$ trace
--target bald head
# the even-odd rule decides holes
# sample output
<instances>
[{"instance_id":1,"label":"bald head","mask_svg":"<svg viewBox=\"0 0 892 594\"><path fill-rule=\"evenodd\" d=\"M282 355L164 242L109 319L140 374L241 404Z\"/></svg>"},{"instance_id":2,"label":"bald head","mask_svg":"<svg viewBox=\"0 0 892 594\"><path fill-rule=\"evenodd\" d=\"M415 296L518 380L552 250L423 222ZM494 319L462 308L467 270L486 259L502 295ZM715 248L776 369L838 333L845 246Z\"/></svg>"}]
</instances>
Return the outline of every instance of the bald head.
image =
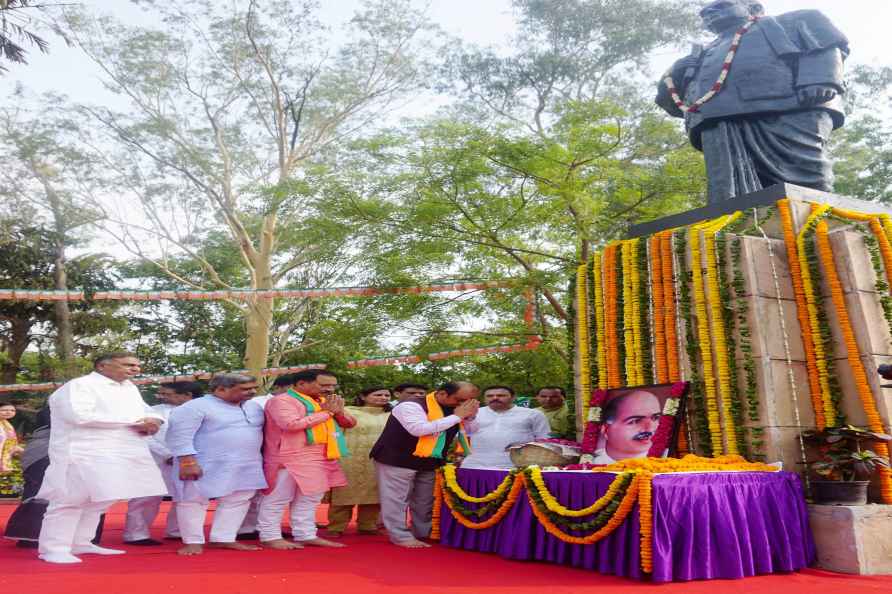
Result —
<instances>
[{"instance_id":1,"label":"bald head","mask_svg":"<svg viewBox=\"0 0 892 594\"><path fill-rule=\"evenodd\" d=\"M705 29L717 34L734 29L735 30L741 26L752 16L761 16L764 12L764 7L761 1L757 0L713 0L706 3L700 14Z\"/></svg>"}]
</instances>

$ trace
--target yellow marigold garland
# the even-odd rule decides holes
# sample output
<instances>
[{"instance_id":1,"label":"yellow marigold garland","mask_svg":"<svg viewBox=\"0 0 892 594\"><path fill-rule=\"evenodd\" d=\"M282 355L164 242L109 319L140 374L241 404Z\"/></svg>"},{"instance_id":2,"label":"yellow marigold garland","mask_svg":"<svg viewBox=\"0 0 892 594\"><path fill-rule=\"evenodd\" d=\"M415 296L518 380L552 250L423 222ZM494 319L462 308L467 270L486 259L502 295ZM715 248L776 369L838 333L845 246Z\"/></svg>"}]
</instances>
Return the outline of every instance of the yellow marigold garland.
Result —
<instances>
[{"instance_id":1,"label":"yellow marigold garland","mask_svg":"<svg viewBox=\"0 0 892 594\"><path fill-rule=\"evenodd\" d=\"M643 347L644 342L643 337L644 329L641 322L642 318L641 309L641 279L639 263L639 239L629 240L628 254L630 286L632 298L631 315L632 342L634 350L634 354L632 358L634 365L631 375L633 379L633 385L645 385L643 359L645 355Z\"/></svg>"},{"instance_id":2,"label":"yellow marigold garland","mask_svg":"<svg viewBox=\"0 0 892 594\"><path fill-rule=\"evenodd\" d=\"M664 315L665 305L663 294L662 266L660 238L657 234L649 239L651 259L651 273L654 340L655 366L655 378L657 383L664 383L668 381L668 363L667 359Z\"/></svg>"},{"instance_id":3,"label":"yellow marigold garland","mask_svg":"<svg viewBox=\"0 0 892 594\"><path fill-rule=\"evenodd\" d=\"M487 503L499 499L511 485L513 482L513 477L510 473L495 490L480 497L475 497L468 494L463 490L457 481L456 472L456 467L451 464L446 464L442 470L442 475L446 485L454 495L463 501L471 503Z\"/></svg>"},{"instance_id":4,"label":"yellow marigold garland","mask_svg":"<svg viewBox=\"0 0 892 594\"><path fill-rule=\"evenodd\" d=\"M624 522L626 518L632 510L638 498L639 480L637 475L632 481L616 512L602 528L591 534L581 537L571 535L566 533L553 523L549 517L537 506L530 492L530 485L527 485L527 493L533 513L548 533L566 543L584 545L596 543L611 533Z\"/></svg>"},{"instance_id":5,"label":"yellow marigold garland","mask_svg":"<svg viewBox=\"0 0 892 594\"><path fill-rule=\"evenodd\" d=\"M717 385L722 411L725 447L724 451L729 454L739 454L736 428L731 408L732 399L737 395L732 393L728 360L728 353L724 319L725 314L719 284L728 280L720 279L718 269L715 236L721 229L739 219L742 213L739 211L731 215L724 217L704 230L704 240L706 251L706 273L710 311L709 317L715 352L714 360L717 374Z\"/></svg>"},{"instance_id":6,"label":"yellow marigold garland","mask_svg":"<svg viewBox=\"0 0 892 594\"><path fill-rule=\"evenodd\" d=\"M606 246L604 253L604 275L605 279L604 290L606 347L607 351L608 388L615 388L622 385L623 380L620 368L619 352L617 347L619 339L618 332L618 306L617 257L618 242Z\"/></svg>"},{"instance_id":7,"label":"yellow marigold garland","mask_svg":"<svg viewBox=\"0 0 892 594\"><path fill-rule=\"evenodd\" d=\"M594 307L596 330L598 336L597 345L597 365L599 370L598 379L598 385L599 389L606 389L608 385L607 351L608 347L605 331L605 318L604 295L601 259L602 261L602 254L596 254L593 263L593 286L595 298ZM583 417L583 424L587 419L587 415Z\"/></svg>"},{"instance_id":8,"label":"yellow marigold garland","mask_svg":"<svg viewBox=\"0 0 892 594\"><path fill-rule=\"evenodd\" d=\"M869 383L849 317L847 307L829 241L829 229L826 221L821 220L815 228L818 252L829 285L831 297L834 304L839 326L845 343L847 359L853 374L855 385L864 408L870 430L883 433L884 427L876 406L876 402ZM892 472L887 468L881 467L879 474L880 491L884 503L892 503ZM886 443L880 442L875 445L876 453L889 459L890 452Z\"/></svg>"},{"instance_id":9,"label":"yellow marigold garland","mask_svg":"<svg viewBox=\"0 0 892 594\"><path fill-rule=\"evenodd\" d=\"M633 301L637 297L633 289L631 272L632 268L631 247L630 241L623 241L620 248L621 252L623 276L622 280L623 298L623 329L625 353L625 379L626 385L637 385L636 368L637 370L635 339L635 319L633 310L634 306Z\"/></svg>"},{"instance_id":10,"label":"yellow marigold garland","mask_svg":"<svg viewBox=\"0 0 892 594\"><path fill-rule=\"evenodd\" d=\"M696 325L701 357L703 365L704 398L711 445L714 453L722 452L722 430L716 391L716 380L713 374L713 362L711 341L702 272L702 260L700 238L700 229L709 225L700 224L690 227L688 232L691 257L691 267L693 286L694 307L697 321Z\"/></svg>"},{"instance_id":11,"label":"yellow marigold garland","mask_svg":"<svg viewBox=\"0 0 892 594\"><path fill-rule=\"evenodd\" d=\"M454 508L451 499L443 493L442 497L450 511L453 518L463 526L471 529L480 530L489 528L499 523L513 506L516 502L524 485L524 480L520 474L514 476L510 491L504 502L488 519L481 522L475 522L467 518Z\"/></svg>"},{"instance_id":12,"label":"yellow marigold garland","mask_svg":"<svg viewBox=\"0 0 892 594\"><path fill-rule=\"evenodd\" d=\"M548 509L552 512L565 517L584 517L598 512L610 503L620 489L624 481L625 476L621 474L612 482L607 491L603 496L587 507L576 510L570 509L560 504L550 491L544 481L541 468L534 466L529 468L530 472L530 476L539 495Z\"/></svg>"},{"instance_id":13,"label":"yellow marigold garland","mask_svg":"<svg viewBox=\"0 0 892 594\"><path fill-rule=\"evenodd\" d=\"M826 427L821 389L815 351L815 340L813 336L801 265L800 255L793 223L789 199L783 199L777 203L780 216L796 304L797 316L799 322L804 349L809 387L809 391L815 413L816 425L820 430Z\"/></svg>"},{"instance_id":14,"label":"yellow marigold garland","mask_svg":"<svg viewBox=\"0 0 892 594\"><path fill-rule=\"evenodd\" d=\"M684 472L777 472L780 468L759 462L750 462L738 455L725 455L709 458L690 454L680 458L639 458L622 460L596 470L596 472L611 472L644 471L654 474Z\"/></svg>"},{"instance_id":15,"label":"yellow marigold garland","mask_svg":"<svg viewBox=\"0 0 892 594\"><path fill-rule=\"evenodd\" d=\"M830 206L813 204L811 214L797 236L797 246L804 293L806 299L808 316L814 348L821 398L823 422L828 426L834 426L836 422L836 412L832 397L827 362L827 354L824 347L819 320L819 314L814 284L807 258L806 240L808 235L820 219L830 210Z\"/></svg>"}]
</instances>

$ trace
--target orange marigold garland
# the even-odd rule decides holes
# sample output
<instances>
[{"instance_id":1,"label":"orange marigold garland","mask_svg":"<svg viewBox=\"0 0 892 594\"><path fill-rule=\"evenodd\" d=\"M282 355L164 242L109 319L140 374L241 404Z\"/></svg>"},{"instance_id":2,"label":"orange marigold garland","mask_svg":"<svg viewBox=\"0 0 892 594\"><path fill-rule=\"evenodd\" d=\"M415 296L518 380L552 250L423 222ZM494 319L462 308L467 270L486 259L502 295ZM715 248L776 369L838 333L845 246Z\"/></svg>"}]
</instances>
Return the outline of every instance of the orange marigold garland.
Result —
<instances>
[{"instance_id":1,"label":"orange marigold garland","mask_svg":"<svg viewBox=\"0 0 892 594\"><path fill-rule=\"evenodd\" d=\"M640 555L640 561L642 569L645 573L653 573L653 518L652 495L652 474L647 471L640 471L638 475L639 497L638 495L639 511Z\"/></svg>"},{"instance_id":2,"label":"orange marigold garland","mask_svg":"<svg viewBox=\"0 0 892 594\"><path fill-rule=\"evenodd\" d=\"M524 485L523 477L519 474L514 477L510 491L501 506L486 520L479 522L474 522L461 513L456 504L441 486L442 498L454 519L464 527L476 530L480 530L489 528L499 523L510 510L516 502Z\"/></svg>"},{"instance_id":3,"label":"orange marigold garland","mask_svg":"<svg viewBox=\"0 0 892 594\"><path fill-rule=\"evenodd\" d=\"M864 408L870 430L883 433L884 427L876 406L876 402L870 386L851 324L846 303L829 240L829 229L826 221L821 220L815 228L818 255L822 263L837 316L837 321L845 343L847 359L853 374L855 385ZM880 491L884 503L892 503L892 473L889 468L881 467L879 474ZM875 445L876 453L889 459L890 452L886 443L880 442Z\"/></svg>"},{"instance_id":4,"label":"orange marigold garland","mask_svg":"<svg viewBox=\"0 0 892 594\"><path fill-rule=\"evenodd\" d=\"M812 333L807 301L804 288L800 258L790 205L789 199L782 199L777 204L780 216L789 267L791 275L798 319L800 327L804 349L810 394L815 414L816 426L820 429L826 427L817 363L814 347L814 337Z\"/></svg>"},{"instance_id":5,"label":"orange marigold garland","mask_svg":"<svg viewBox=\"0 0 892 594\"><path fill-rule=\"evenodd\" d=\"M433 540L440 540L441 536L441 514L443 498L443 479L440 472L435 472L434 499L431 520L431 531L430 538Z\"/></svg>"}]
</instances>

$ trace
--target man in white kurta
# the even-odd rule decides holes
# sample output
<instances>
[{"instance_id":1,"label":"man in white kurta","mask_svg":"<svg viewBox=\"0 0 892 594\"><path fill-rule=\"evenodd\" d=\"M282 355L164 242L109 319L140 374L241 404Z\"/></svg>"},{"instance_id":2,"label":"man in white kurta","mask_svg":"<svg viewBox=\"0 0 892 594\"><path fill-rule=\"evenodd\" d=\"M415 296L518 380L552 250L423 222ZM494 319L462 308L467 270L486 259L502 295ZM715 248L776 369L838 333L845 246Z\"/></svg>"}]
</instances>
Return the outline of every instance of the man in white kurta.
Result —
<instances>
[{"instance_id":1,"label":"man in white kurta","mask_svg":"<svg viewBox=\"0 0 892 594\"><path fill-rule=\"evenodd\" d=\"M515 394L513 389L507 386L494 386L484 389L484 398L487 404L486 408L481 408L477 415L478 428L474 435L471 454L463 461L462 468L476 468L509 469L514 466L506 449L509 445L528 442L548 437L551 430L547 419L543 413L537 409L530 409L514 405Z\"/></svg>"},{"instance_id":2,"label":"man in white kurta","mask_svg":"<svg viewBox=\"0 0 892 594\"><path fill-rule=\"evenodd\" d=\"M150 438L149 447L153 457L160 470L169 494L173 494L173 456L166 444L166 435L170 413L177 407L203 394L201 385L195 382L180 381L167 383L159 387L156 397L163 402L150 408L163 418L165 422L157 433ZM125 544L144 546L157 546L163 543L151 538L150 529L159 512L163 496L152 496L132 499L128 502L128 506L123 536ZM165 538L180 538L179 529L176 517L175 503L169 508L166 519Z\"/></svg>"},{"instance_id":3,"label":"man in white kurta","mask_svg":"<svg viewBox=\"0 0 892 594\"><path fill-rule=\"evenodd\" d=\"M264 417L263 409L251 400L256 393L258 383L252 376L228 373L215 375L208 383L212 393L191 401L175 409L170 416L166 442L176 459L178 476L174 483L174 497L183 546L177 553L184 555L197 555L203 552L205 519L210 499L216 499L216 509L209 537L212 546L237 550L256 550L260 548L235 542L238 529L244 519L255 492L268 486L263 473L261 453Z\"/></svg>"},{"instance_id":4,"label":"man in white kurta","mask_svg":"<svg viewBox=\"0 0 892 594\"><path fill-rule=\"evenodd\" d=\"M92 374L69 381L50 396L51 424L49 451L50 464L37 497L49 501L39 536L39 557L46 561L56 563L79 563L78 554L121 554L125 552L99 547L91 543L102 513L116 501L140 497L166 494L166 487L149 450L149 435L156 433L163 421L157 413L151 412L130 379L140 372L140 363L132 354L118 352L96 358Z\"/></svg>"}]
</instances>

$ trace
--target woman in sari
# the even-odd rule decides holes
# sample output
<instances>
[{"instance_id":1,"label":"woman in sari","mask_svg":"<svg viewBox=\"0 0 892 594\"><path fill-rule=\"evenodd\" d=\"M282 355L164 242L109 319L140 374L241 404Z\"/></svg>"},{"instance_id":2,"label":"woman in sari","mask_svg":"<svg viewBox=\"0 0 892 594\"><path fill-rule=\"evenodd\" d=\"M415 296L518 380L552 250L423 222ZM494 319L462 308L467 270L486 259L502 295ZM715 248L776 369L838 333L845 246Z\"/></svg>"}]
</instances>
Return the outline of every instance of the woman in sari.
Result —
<instances>
[{"instance_id":1,"label":"woman in sari","mask_svg":"<svg viewBox=\"0 0 892 594\"><path fill-rule=\"evenodd\" d=\"M20 466L13 458L20 456L24 449L19 444L16 432L10 421L16 414L16 407L10 403L0 403L0 496L18 496L21 490L21 471Z\"/></svg>"},{"instance_id":2,"label":"woman in sari","mask_svg":"<svg viewBox=\"0 0 892 594\"><path fill-rule=\"evenodd\" d=\"M347 477L347 486L332 489L329 513L328 535L336 538L342 535L353 514L354 506L358 507L358 530L360 534L377 534L380 508L374 464L369 457L369 452L383 430L389 416L391 395L389 388L373 387L362 390L355 406L346 406L346 412L357 420L356 426L345 431L345 436L350 456L339 461Z\"/></svg>"}]
</instances>

